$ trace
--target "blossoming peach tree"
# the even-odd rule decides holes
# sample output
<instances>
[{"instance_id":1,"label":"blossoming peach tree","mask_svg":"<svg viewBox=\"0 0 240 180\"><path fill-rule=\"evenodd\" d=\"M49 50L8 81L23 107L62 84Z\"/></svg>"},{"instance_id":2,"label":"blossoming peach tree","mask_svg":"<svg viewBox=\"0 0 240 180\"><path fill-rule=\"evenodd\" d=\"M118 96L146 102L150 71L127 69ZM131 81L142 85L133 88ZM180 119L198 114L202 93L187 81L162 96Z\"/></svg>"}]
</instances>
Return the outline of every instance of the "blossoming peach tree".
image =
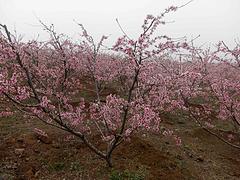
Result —
<instances>
[{"instance_id":1,"label":"blossoming peach tree","mask_svg":"<svg viewBox=\"0 0 240 180\"><path fill-rule=\"evenodd\" d=\"M0 99L13 105L11 110L9 105L5 110L1 112L0 116L9 115L16 109L28 116L39 120L49 125L68 132L83 141L88 148L107 162L108 166L112 167L112 153L121 143L130 138L137 132L146 131L161 132L161 114L178 110L187 111L190 117L196 120L199 125L212 134L231 145L238 147L211 131L213 119L218 119L233 123L239 129L240 104L239 59L239 45L231 51L224 43L220 43L215 51L208 50L204 51L191 45L185 41L164 36L156 36L157 27L165 24L164 17L169 12L176 11L179 7L171 6L158 16L148 15L144 21L141 34L135 39L131 38L123 31L124 35L118 39L114 46L106 53L103 49L103 44L107 36L102 36L99 42L95 43L82 24L78 24L81 30L82 34L80 43L75 43L62 35L56 33L53 26L42 25L50 35L50 41L44 42L30 41L26 43L20 42L11 34L5 25L1 25L0 42ZM92 134L98 134L105 145L105 149L98 148L91 139ZM170 135L176 140L177 144L181 144L181 139L169 131L164 131L163 134ZM184 54L185 61L179 60L179 54Z\"/></svg>"},{"instance_id":2,"label":"blossoming peach tree","mask_svg":"<svg viewBox=\"0 0 240 180\"><path fill-rule=\"evenodd\" d=\"M154 36L154 32L159 25L165 24L163 17L168 13L172 11L176 11L177 7L172 6L159 16L148 15L144 21L142 28L142 32L136 40L129 38L126 34L117 40L116 44L111 48L111 52L115 50L115 54L109 55L101 51L104 40L108 37L103 36L97 45L89 34L88 34L83 25L79 24L82 32L82 41L79 43L74 43L62 35L56 33L53 26L47 26L42 23L44 29L50 33L50 40L44 43L35 41L30 41L26 43L20 42L11 34L6 25L1 25L0 44L0 92L2 100L7 101L14 105L14 109L21 111L25 115L33 117L51 126L64 130L81 139L89 149L105 160L109 166L112 166L112 153L123 141L129 138L138 131L142 130L159 132L159 125L161 121L159 114L167 103L170 108L172 103L168 97L168 93L165 88L157 85L164 81L158 74L154 75L151 71L154 71L155 64L149 61L152 57L162 56L178 49L181 48L182 44L177 43L167 36ZM97 132L102 136L102 141L107 144L106 150L99 149L89 138L93 132ZM84 97L83 92L87 82L88 84L88 90L92 92L90 97ZM5 115L9 113L12 109L8 109L0 114ZM180 143L180 141L175 135L175 139Z\"/></svg>"},{"instance_id":3,"label":"blossoming peach tree","mask_svg":"<svg viewBox=\"0 0 240 180\"><path fill-rule=\"evenodd\" d=\"M196 121L197 124L209 133L225 143L235 148L240 149L240 138L239 134L240 122L240 88L239 63L240 49L238 43L232 50L223 42L219 42L214 50L206 49L208 50L203 50L193 47L189 47L193 61L181 65L184 72L178 76L178 79L175 85L179 90L179 101L182 101L182 109L187 110L191 118Z\"/></svg>"}]
</instances>

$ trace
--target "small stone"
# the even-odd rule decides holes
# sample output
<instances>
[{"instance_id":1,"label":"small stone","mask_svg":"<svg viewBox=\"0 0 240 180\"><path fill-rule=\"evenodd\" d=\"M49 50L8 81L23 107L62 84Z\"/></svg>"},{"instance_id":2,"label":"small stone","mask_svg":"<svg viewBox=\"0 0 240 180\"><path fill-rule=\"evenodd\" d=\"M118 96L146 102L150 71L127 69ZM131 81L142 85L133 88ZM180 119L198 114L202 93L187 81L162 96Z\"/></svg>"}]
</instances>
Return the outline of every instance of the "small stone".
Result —
<instances>
[{"instance_id":1,"label":"small stone","mask_svg":"<svg viewBox=\"0 0 240 180\"><path fill-rule=\"evenodd\" d=\"M37 149L34 149L35 154L36 153L40 153L41 152Z\"/></svg>"},{"instance_id":2,"label":"small stone","mask_svg":"<svg viewBox=\"0 0 240 180\"><path fill-rule=\"evenodd\" d=\"M203 162L204 160L202 156L198 157L196 160L199 162Z\"/></svg>"},{"instance_id":3,"label":"small stone","mask_svg":"<svg viewBox=\"0 0 240 180\"><path fill-rule=\"evenodd\" d=\"M35 173L34 177L38 177L40 173L40 170Z\"/></svg>"},{"instance_id":4,"label":"small stone","mask_svg":"<svg viewBox=\"0 0 240 180\"><path fill-rule=\"evenodd\" d=\"M5 166L7 170L8 169L17 169L18 164L16 163L12 163L14 164L10 164Z\"/></svg>"},{"instance_id":5,"label":"small stone","mask_svg":"<svg viewBox=\"0 0 240 180\"><path fill-rule=\"evenodd\" d=\"M42 142L46 144L51 144L52 142L52 140L48 137L50 136L46 136L38 133L35 133L36 138L41 142Z\"/></svg>"},{"instance_id":6,"label":"small stone","mask_svg":"<svg viewBox=\"0 0 240 180\"><path fill-rule=\"evenodd\" d=\"M16 148L18 149L14 149L16 150L14 151L16 155L17 155L21 156L24 152L25 149L23 148Z\"/></svg>"},{"instance_id":7,"label":"small stone","mask_svg":"<svg viewBox=\"0 0 240 180\"><path fill-rule=\"evenodd\" d=\"M188 155L190 158L193 158L193 154L189 152Z\"/></svg>"}]
</instances>

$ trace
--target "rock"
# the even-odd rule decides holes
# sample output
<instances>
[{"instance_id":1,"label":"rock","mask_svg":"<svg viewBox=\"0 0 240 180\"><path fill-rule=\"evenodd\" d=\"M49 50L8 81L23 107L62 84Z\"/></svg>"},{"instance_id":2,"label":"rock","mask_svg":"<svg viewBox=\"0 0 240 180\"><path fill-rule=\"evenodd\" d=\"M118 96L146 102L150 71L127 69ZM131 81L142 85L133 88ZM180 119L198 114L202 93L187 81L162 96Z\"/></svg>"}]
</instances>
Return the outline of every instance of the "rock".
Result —
<instances>
[{"instance_id":1,"label":"rock","mask_svg":"<svg viewBox=\"0 0 240 180\"><path fill-rule=\"evenodd\" d=\"M187 155L191 158L193 158L193 154L191 152L187 152Z\"/></svg>"},{"instance_id":2,"label":"rock","mask_svg":"<svg viewBox=\"0 0 240 180\"><path fill-rule=\"evenodd\" d=\"M17 163L12 163L14 164L10 164L5 166L7 170L8 168L9 170L12 169L17 169L18 165Z\"/></svg>"},{"instance_id":3,"label":"rock","mask_svg":"<svg viewBox=\"0 0 240 180\"><path fill-rule=\"evenodd\" d=\"M40 141L43 143L47 144L51 144L52 142L51 138L49 138L49 136L44 135L37 133L35 133L35 137Z\"/></svg>"},{"instance_id":4,"label":"rock","mask_svg":"<svg viewBox=\"0 0 240 180\"><path fill-rule=\"evenodd\" d=\"M14 149L16 150L14 151L16 155L22 156L24 152L25 149L23 148L16 148L18 149Z\"/></svg>"},{"instance_id":5,"label":"rock","mask_svg":"<svg viewBox=\"0 0 240 180\"><path fill-rule=\"evenodd\" d=\"M205 161L204 160L202 156L199 156L196 160L196 161L201 162Z\"/></svg>"},{"instance_id":6,"label":"rock","mask_svg":"<svg viewBox=\"0 0 240 180\"><path fill-rule=\"evenodd\" d=\"M39 170L35 173L34 177L38 177L40 173L40 170Z\"/></svg>"},{"instance_id":7,"label":"rock","mask_svg":"<svg viewBox=\"0 0 240 180\"><path fill-rule=\"evenodd\" d=\"M35 154L36 153L40 153L41 152L37 149L34 149Z\"/></svg>"}]
</instances>

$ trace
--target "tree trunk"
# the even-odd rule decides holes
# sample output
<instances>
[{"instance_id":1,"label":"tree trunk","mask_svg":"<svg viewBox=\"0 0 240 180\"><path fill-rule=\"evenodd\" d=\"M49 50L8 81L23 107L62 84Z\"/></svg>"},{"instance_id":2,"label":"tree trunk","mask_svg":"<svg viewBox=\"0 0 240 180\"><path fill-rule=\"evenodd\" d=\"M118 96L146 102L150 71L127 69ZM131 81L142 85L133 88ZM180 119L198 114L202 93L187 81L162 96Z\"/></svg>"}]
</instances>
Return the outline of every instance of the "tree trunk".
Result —
<instances>
[{"instance_id":1,"label":"tree trunk","mask_svg":"<svg viewBox=\"0 0 240 180\"><path fill-rule=\"evenodd\" d=\"M112 163L112 159L111 155L109 156L107 156L105 160L106 160L108 167L111 167L112 169L113 165Z\"/></svg>"}]
</instances>

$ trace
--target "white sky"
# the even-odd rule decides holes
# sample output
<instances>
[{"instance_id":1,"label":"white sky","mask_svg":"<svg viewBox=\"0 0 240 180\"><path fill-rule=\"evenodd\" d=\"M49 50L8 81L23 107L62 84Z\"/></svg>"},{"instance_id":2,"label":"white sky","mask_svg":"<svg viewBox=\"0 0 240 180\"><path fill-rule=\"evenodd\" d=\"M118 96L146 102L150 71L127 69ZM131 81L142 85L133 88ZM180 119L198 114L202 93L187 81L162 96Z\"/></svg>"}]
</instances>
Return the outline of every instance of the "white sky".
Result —
<instances>
[{"instance_id":1,"label":"white sky","mask_svg":"<svg viewBox=\"0 0 240 180\"><path fill-rule=\"evenodd\" d=\"M16 29L18 34L24 35L25 39L29 39L36 38L39 33L41 40L46 39L47 35L43 32L41 27L39 27L38 18L47 24L54 24L56 28L57 32L66 34L74 38L78 38L78 34L80 29L73 20L83 24L88 31L95 39L99 39L102 34L111 35L106 43L110 45L122 34L115 20L117 17L122 26L129 36L134 37L140 32L143 21L147 14L151 14L155 15L159 14L166 8L172 5L180 5L184 4L189 0L0 0L0 23L5 24L12 30ZM193 2L174 13L169 14L165 20L176 22L168 24L159 29L160 34L165 34L171 37L181 37L186 36L190 39L200 34L202 36L195 42L199 44L206 43L208 46L210 42L215 43L223 39L228 45L234 45L234 39L240 39L240 0L194 0Z\"/></svg>"}]
</instances>

